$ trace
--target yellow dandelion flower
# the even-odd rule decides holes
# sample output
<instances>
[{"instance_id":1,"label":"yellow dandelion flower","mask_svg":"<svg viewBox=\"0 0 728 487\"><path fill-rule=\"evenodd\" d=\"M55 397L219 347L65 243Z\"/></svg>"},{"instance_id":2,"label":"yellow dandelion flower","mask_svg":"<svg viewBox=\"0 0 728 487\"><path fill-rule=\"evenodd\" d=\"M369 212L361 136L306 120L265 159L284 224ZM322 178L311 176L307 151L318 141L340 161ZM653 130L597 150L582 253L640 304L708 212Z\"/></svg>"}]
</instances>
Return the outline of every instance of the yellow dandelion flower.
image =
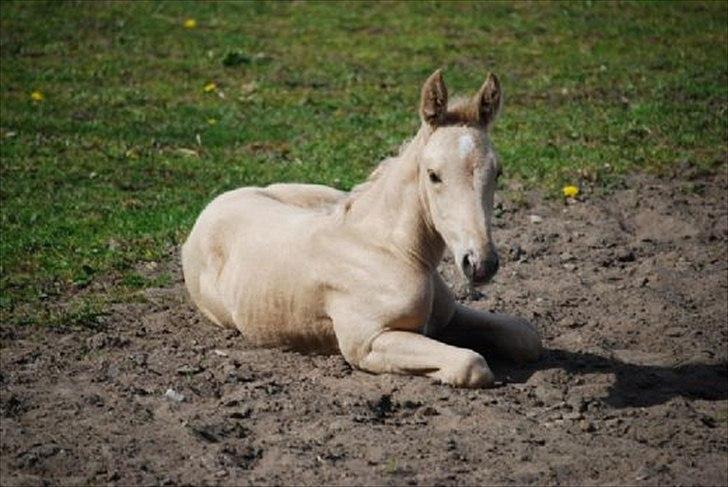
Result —
<instances>
[{"instance_id":1,"label":"yellow dandelion flower","mask_svg":"<svg viewBox=\"0 0 728 487\"><path fill-rule=\"evenodd\" d=\"M193 29L197 27L197 22L195 19L191 18L184 20L183 26L188 29Z\"/></svg>"},{"instance_id":2,"label":"yellow dandelion flower","mask_svg":"<svg viewBox=\"0 0 728 487\"><path fill-rule=\"evenodd\" d=\"M572 198L576 196L579 192L579 188L575 186L571 185L567 185L562 189L564 197L568 198Z\"/></svg>"},{"instance_id":3,"label":"yellow dandelion flower","mask_svg":"<svg viewBox=\"0 0 728 487\"><path fill-rule=\"evenodd\" d=\"M35 90L37 91L33 91L30 95L30 98L34 101L38 102L43 101L45 97L43 93L40 91Z\"/></svg>"},{"instance_id":4,"label":"yellow dandelion flower","mask_svg":"<svg viewBox=\"0 0 728 487\"><path fill-rule=\"evenodd\" d=\"M217 87L215 83L211 82L210 82L203 87L203 91L207 93L209 93L215 91L216 91Z\"/></svg>"}]
</instances>

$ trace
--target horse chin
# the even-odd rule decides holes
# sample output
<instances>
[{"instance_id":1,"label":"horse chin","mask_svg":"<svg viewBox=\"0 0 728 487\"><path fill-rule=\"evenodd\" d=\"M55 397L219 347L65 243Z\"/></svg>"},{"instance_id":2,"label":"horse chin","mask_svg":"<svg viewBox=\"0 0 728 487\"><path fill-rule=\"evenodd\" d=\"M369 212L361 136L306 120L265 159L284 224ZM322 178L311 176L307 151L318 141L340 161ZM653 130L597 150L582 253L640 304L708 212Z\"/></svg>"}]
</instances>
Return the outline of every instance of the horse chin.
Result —
<instances>
[{"instance_id":1,"label":"horse chin","mask_svg":"<svg viewBox=\"0 0 728 487\"><path fill-rule=\"evenodd\" d=\"M460 273L464 278L467 284L471 287L479 286L487 284L492 280L492 276L478 277L471 273L467 273L463 268L459 267Z\"/></svg>"},{"instance_id":2,"label":"horse chin","mask_svg":"<svg viewBox=\"0 0 728 487\"><path fill-rule=\"evenodd\" d=\"M459 267L462 274L470 286L479 286L488 284L494 279L495 273L491 274L485 273L481 273L474 271L469 272L461 267Z\"/></svg>"}]
</instances>

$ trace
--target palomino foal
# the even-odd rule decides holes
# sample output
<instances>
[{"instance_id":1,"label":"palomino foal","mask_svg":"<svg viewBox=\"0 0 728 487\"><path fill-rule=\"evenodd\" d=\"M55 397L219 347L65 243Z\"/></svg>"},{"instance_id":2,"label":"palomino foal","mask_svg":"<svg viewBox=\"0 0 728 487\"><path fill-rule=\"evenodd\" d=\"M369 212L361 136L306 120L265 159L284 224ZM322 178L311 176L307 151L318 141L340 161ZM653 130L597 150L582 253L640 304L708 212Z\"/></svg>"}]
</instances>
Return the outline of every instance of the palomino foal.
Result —
<instances>
[{"instance_id":1,"label":"palomino foal","mask_svg":"<svg viewBox=\"0 0 728 487\"><path fill-rule=\"evenodd\" d=\"M182 250L184 276L190 295L202 312L218 325L238 328L248 340L259 345L323 351L339 350L352 366L371 372L425 375L454 386L477 387L492 385L494 376L482 355L458 345L484 345L516 360L536 360L542 349L537 331L523 319L470 309L457 303L435 269L447 245L465 277L475 284L486 283L498 270L498 258L493 241L490 221L499 162L486 132L500 109L502 93L497 77L490 75L475 97L448 105L447 90L439 70L423 84L419 113L423 125L397 157L383 161L368 180L348 194L321 185L277 184L265 188L245 187L218 196L201 214Z\"/></svg>"}]
</instances>

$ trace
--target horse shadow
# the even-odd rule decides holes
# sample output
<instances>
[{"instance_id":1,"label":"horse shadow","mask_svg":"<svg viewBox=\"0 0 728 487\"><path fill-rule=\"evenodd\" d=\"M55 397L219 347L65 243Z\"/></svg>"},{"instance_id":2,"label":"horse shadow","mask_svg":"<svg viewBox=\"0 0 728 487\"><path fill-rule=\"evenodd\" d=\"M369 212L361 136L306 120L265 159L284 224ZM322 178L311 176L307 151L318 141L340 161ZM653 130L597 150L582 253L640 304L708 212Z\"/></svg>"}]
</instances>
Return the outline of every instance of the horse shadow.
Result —
<instances>
[{"instance_id":1,"label":"horse shadow","mask_svg":"<svg viewBox=\"0 0 728 487\"><path fill-rule=\"evenodd\" d=\"M505 378L508 383L526 383L535 372L558 368L571 375L605 373L614 373L616 382L609 387L607 397L599 399L614 408L635 407L645 407L662 404L677 396L714 401L728 399L728 362L712 364L704 363L690 363L674 366L640 365L623 362L617 359L584 352L575 352L559 349L545 349L541 359L537 362L526 365L515 365L499 357L485 355L496 376Z\"/></svg>"}]
</instances>

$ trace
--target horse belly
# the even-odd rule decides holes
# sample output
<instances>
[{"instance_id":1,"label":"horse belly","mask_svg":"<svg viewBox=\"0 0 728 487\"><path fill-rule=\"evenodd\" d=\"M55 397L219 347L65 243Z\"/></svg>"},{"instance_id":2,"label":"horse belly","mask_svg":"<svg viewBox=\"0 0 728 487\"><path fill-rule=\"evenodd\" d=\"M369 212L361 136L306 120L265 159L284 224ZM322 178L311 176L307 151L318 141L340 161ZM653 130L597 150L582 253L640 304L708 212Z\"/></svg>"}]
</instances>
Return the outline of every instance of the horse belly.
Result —
<instances>
[{"instance_id":1,"label":"horse belly","mask_svg":"<svg viewBox=\"0 0 728 487\"><path fill-rule=\"evenodd\" d=\"M317 298L315 291L304 286L298 289L291 289L290 277L284 282L278 282L269 275L267 279L248 282L247 289L239 294L237 311L234 316L235 324L247 339L258 346L280 346L301 351L334 352L338 349L331 319L325 314L322 298Z\"/></svg>"},{"instance_id":2,"label":"horse belly","mask_svg":"<svg viewBox=\"0 0 728 487\"><path fill-rule=\"evenodd\" d=\"M261 221L259 227L268 229L254 238L240 239L243 244L238 248L225 271L231 292L228 297L235 326L254 344L264 346L281 346L303 351L335 352L337 348L332 322L325 311L323 286L317 276L314 256L310 255L308 233L316 223L284 217L280 219L268 219L266 228Z\"/></svg>"}]
</instances>

